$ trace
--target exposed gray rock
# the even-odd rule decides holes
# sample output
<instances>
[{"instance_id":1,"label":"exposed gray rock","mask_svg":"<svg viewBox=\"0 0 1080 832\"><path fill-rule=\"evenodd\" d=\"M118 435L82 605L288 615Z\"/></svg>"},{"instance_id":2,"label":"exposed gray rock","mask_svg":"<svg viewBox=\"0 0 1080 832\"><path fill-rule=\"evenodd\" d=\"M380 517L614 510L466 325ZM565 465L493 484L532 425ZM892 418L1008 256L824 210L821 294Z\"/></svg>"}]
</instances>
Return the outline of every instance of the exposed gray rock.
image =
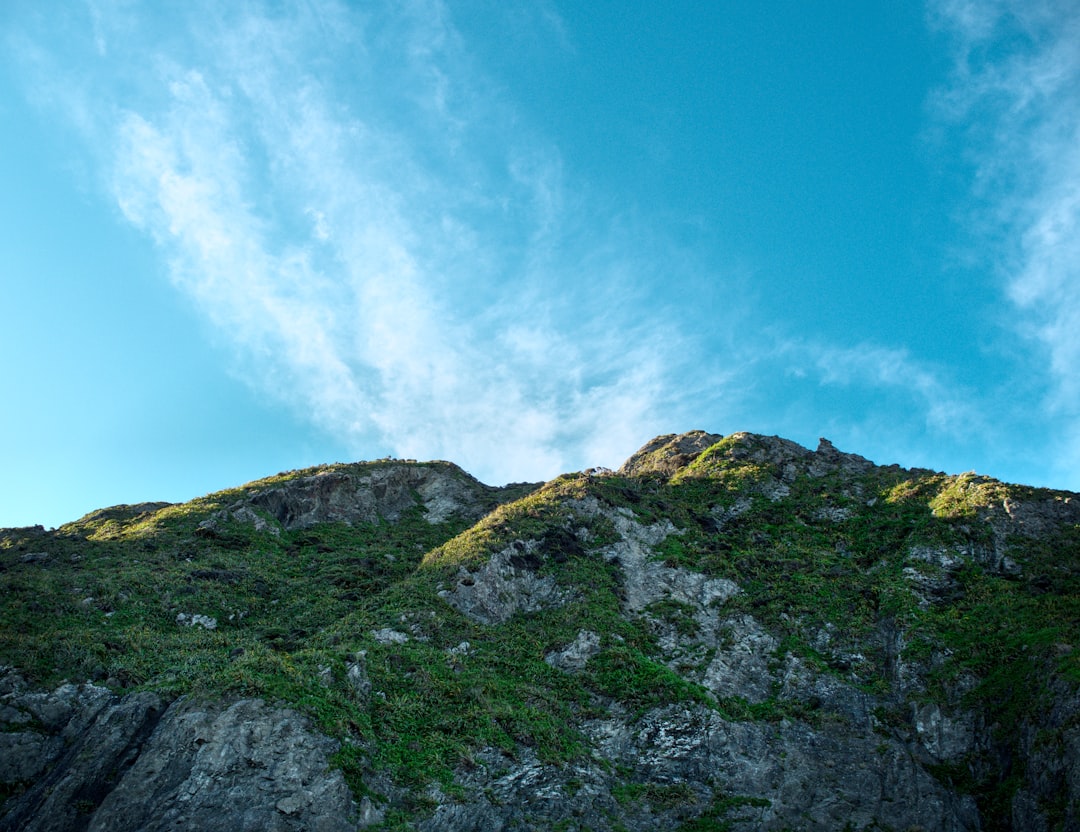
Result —
<instances>
[{"instance_id":1,"label":"exposed gray rock","mask_svg":"<svg viewBox=\"0 0 1080 832\"><path fill-rule=\"evenodd\" d=\"M55 695L60 702L55 714L65 711L70 715L68 722L59 733L63 748L30 789L4 806L5 812L0 819L0 830L21 830L25 832L61 832L86 828L87 817L95 811L103 797L135 762L144 744L160 718L165 706L157 696L147 693L135 694L119 699L90 691L91 697L70 696L62 687Z\"/></svg>"},{"instance_id":2,"label":"exposed gray rock","mask_svg":"<svg viewBox=\"0 0 1080 832\"><path fill-rule=\"evenodd\" d=\"M1080 830L1080 693L1072 686L1060 681L1054 682L1052 703L1047 710L1030 714L1022 733L1021 748L1025 761L1022 783L1012 800L1013 829L1045 829ZM1052 822L1046 811L1046 807L1056 807L1061 816Z\"/></svg>"},{"instance_id":3,"label":"exposed gray rock","mask_svg":"<svg viewBox=\"0 0 1080 832\"><path fill-rule=\"evenodd\" d=\"M382 628L371 633L373 639L377 642L383 644L400 644L408 642L409 638L408 634L398 631L392 628Z\"/></svg>"},{"instance_id":4,"label":"exposed gray rock","mask_svg":"<svg viewBox=\"0 0 1080 832\"><path fill-rule=\"evenodd\" d=\"M258 700L242 700L227 707L184 701L178 702L168 710L133 767L103 801L88 827L89 832L125 832L196 828L202 830L315 830L322 832L343 832L357 828L349 821L358 811L339 771L329 771L329 755L337 748L334 742L311 731L306 721L294 712L269 706Z\"/></svg>"},{"instance_id":5,"label":"exposed gray rock","mask_svg":"<svg viewBox=\"0 0 1080 832\"><path fill-rule=\"evenodd\" d=\"M112 520L129 520L154 513L173 504L168 502L155 501L132 504L122 504L93 511L80 518L79 523L89 523Z\"/></svg>"},{"instance_id":6,"label":"exposed gray rock","mask_svg":"<svg viewBox=\"0 0 1080 832\"><path fill-rule=\"evenodd\" d=\"M176 623L181 626L188 627L199 627L209 630L216 630L218 622L215 618L201 614L179 613L176 617Z\"/></svg>"},{"instance_id":7,"label":"exposed gray rock","mask_svg":"<svg viewBox=\"0 0 1080 832\"><path fill-rule=\"evenodd\" d=\"M853 513L850 508L837 506L826 506L817 510L814 515L814 519L820 520L824 520L835 523L843 522L851 517Z\"/></svg>"},{"instance_id":8,"label":"exposed gray rock","mask_svg":"<svg viewBox=\"0 0 1080 832\"><path fill-rule=\"evenodd\" d=\"M718 533L723 531L725 525L731 521L736 519L747 512L752 507L752 501L748 498L744 496L736 499L736 501L729 506L717 506L710 510L710 514L715 522L715 528Z\"/></svg>"},{"instance_id":9,"label":"exposed gray rock","mask_svg":"<svg viewBox=\"0 0 1080 832\"><path fill-rule=\"evenodd\" d=\"M595 762L564 767L542 763L533 750L525 748L512 757L495 749L485 749L474 755L471 767L458 771L457 782L464 790L464 798L452 800L437 792L431 795L437 805L432 816L417 823L415 827L423 832L498 832L502 830L562 828L608 830L619 807L610 792L611 774Z\"/></svg>"},{"instance_id":10,"label":"exposed gray rock","mask_svg":"<svg viewBox=\"0 0 1080 832\"><path fill-rule=\"evenodd\" d=\"M703 675L702 684L719 697L740 696L751 702L762 702L771 695L773 679L769 666L778 645L777 639L766 631L748 614L727 619L722 623L720 644Z\"/></svg>"},{"instance_id":11,"label":"exposed gray rock","mask_svg":"<svg viewBox=\"0 0 1080 832\"><path fill-rule=\"evenodd\" d=\"M972 558L960 552L946 547L912 546L908 553L908 565L903 568L902 573L907 581L921 608L926 609L950 595L956 588L955 572Z\"/></svg>"},{"instance_id":12,"label":"exposed gray rock","mask_svg":"<svg viewBox=\"0 0 1080 832\"><path fill-rule=\"evenodd\" d=\"M872 462L858 455L839 451L828 439L821 438L807 472L812 476L820 477L832 472L839 471L850 474L857 474L864 473L874 467Z\"/></svg>"},{"instance_id":13,"label":"exposed gray rock","mask_svg":"<svg viewBox=\"0 0 1080 832\"><path fill-rule=\"evenodd\" d=\"M241 504L217 512L199 524L198 528L200 532L214 535L223 533L225 525L229 521L253 526L256 532L271 534L276 537L281 536L281 525L276 521L269 521L249 506Z\"/></svg>"},{"instance_id":14,"label":"exposed gray rock","mask_svg":"<svg viewBox=\"0 0 1080 832\"><path fill-rule=\"evenodd\" d=\"M604 830L668 830L705 812L716 800L729 807L715 826L743 832L797 828L825 832L849 827L942 830L979 830L980 822L972 799L953 795L929 775L901 744L839 724L817 731L802 723L784 721L776 725L728 722L704 707L664 706L634 721L623 716L586 722L584 729L600 756L568 767L542 763L529 748L511 757L491 748L476 754L468 768L459 769L456 779L464 797L452 800L437 792L431 795L436 804L433 816L416 824L423 832L447 832L559 827ZM758 796L742 804L730 798ZM629 799L614 800L619 788Z\"/></svg>"},{"instance_id":15,"label":"exposed gray rock","mask_svg":"<svg viewBox=\"0 0 1080 832\"><path fill-rule=\"evenodd\" d=\"M504 622L519 612L530 612L562 605L569 599L569 592L560 588L552 576L540 576L529 565L539 546L538 541L518 541L494 555L473 571L463 568L459 571L454 589L440 591L440 596L459 611L475 621L490 625Z\"/></svg>"},{"instance_id":16,"label":"exposed gray rock","mask_svg":"<svg viewBox=\"0 0 1080 832\"><path fill-rule=\"evenodd\" d=\"M0 783L24 783L36 777L62 752L64 744L62 738L31 731L12 731L0 733Z\"/></svg>"},{"instance_id":17,"label":"exposed gray rock","mask_svg":"<svg viewBox=\"0 0 1080 832\"><path fill-rule=\"evenodd\" d=\"M799 473L805 471L808 465L814 458L813 453L795 442L776 436L765 436L743 432L738 432L726 437L724 456L728 461L752 464L773 469L777 472L777 481L790 485Z\"/></svg>"},{"instance_id":18,"label":"exposed gray rock","mask_svg":"<svg viewBox=\"0 0 1080 832\"><path fill-rule=\"evenodd\" d=\"M27 692L18 682L4 696L8 708L38 714L43 731L4 734L0 781L13 784L37 777L30 789L4 803L0 829L24 832L162 832L179 829L231 832L238 830L318 830L324 832L355 830L362 817L370 824L381 820L381 813L369 804L357 807L339 771L329 770L329 757L338 745L311 730L306 720L294 712L255 700L211 704L182 699L168 705L150 692L118 697L93 685L66 685L50 693Z\"/></svg>"},{"instance_id":19,"label":"exposed gray rock","mask_svg":"<svg viewBox=\"0 0 1080 832\"><path fill-rule=\"evenodd\" d=\"M972 751L976 737L976 721L973 713L964 712L953 715L945 714L939 705L934 703L928 703L920 706L913 705L913 723L918 740L927 751L940 761L948 762L958 760Z\"/></svg>"},{"instance_id":20,"label":"exposed gray rock","mask_svg":"<svg viewBox=\"0 0 1080 832\"><path fill-rule=\"evenodd\" d=\"M909 560L923 562L947 571L954 571L965 563L962 553L945 547L913 546L908 551Z\"/></svg>"},{"instance_id":21,"label":"exposed gray rock","mask_svg":"<svg viewBox=\"0 0 1080 832\"><path fill-rule=\"evenodd\" d=\"M369 696L372 686L367 670L366 651L360 651L353 656L353 661L346 662L346 678L354 693L361 699L365 699Z\"/></svg>"},{"instance_id":22,"label":"exposed gray rock","mask_svg":"<svg viewBox=\"0 0 1080 832\"><path fill-rule=\"evenodd\" d=\"M732 818L732 830L778 830L790 827L796 818L800 829L832 830L886 825L896 829L975 830L981 828L973 800L948 793L901 745L839 726L818 731L803 723L784 721L776 725L728 722L703 707L670 706L650 711L635 725L603 720L590 725L591 736L608 758L634 768L643 782L699 784L727 795L758 795L769 802L750 817Z\"/></svg>"},{"instance_id":23,"label":"exposed gray rock","mask_svg":"<svg viewBox=\"0 0 1080 832\"><path fill-rule=\"evenodd\" d=\"M82 730L110 700L109 689L91 684L80 685L64 684L51 693L27 691L24 680L10 668L6 674L11 683L11 690L3 696L10 706L27 713L47 731L56 733L67 727L74 731Z\"/></svg>"},{"instance_id":24,"label":"exposed gray rock","mask_svg":"<svg viewBox=\"0 0 1080 832\"><path fill-rule=\"evenodd\" d=\"M750 487L775 502L790 493L789 486L800 473L818 478L837 472L852 475L864 473L875 466L871 461L855 454L841 452L827 439L822 438L815 452L781 437L738 432L725 437L698 430L677 435L671 434L658 437L641 448L626 461L617 473L626 476L654 474L669 478L681 469L689 465L711 446L726 439L724 454L729 461L748 463L770 468L776 473Z\"/></svg>"},{"instance_id":25,"label":"exposed gray rock","mask_svg":"<svg viewBox=\"0 0 1080 832\"><path fill-rule=\"evenodd\" d=\"M621 540L604 548L601 552L606 559L617 562L622 570L625 595L625 607L632 612L639 612L650 604L662 599L673 600L701 607L722 603L739 591L737 585L727 579L711 579L702 574L681 568L669 567L656 560L655 547L677 530L667 519L647 527L639 523L627 509L608 512Z\"/></svg>"},{"instance_id":26,"label":"exposed gray rock","mask_svg":"<svg viewBox=\"0 0 1080 832\"><path fill-rule=\"evenodd\" d=\"M1007 497L1002 504L1002 509L1012 523L1012 527L1015 532L1030 538L1045 536L1066 525L1080 525L1080 501L1075 495L1058 494L1045 499L1020 500Z\"/></svg>"},{"instance_id":27,"label":"exposed gray rock","mask_svg":"<svg viewBox=\"0 0 1080 832\"><path fill-rule=\"evenodd\" d=\"M551 652L545 656L545 661L550 665L570 673L580 672L586 665L590 659L600 651L600 636L592 631L581 630L574 641L560 650Z\"/></svg>"},{"instance_id":28,"label":"exposed gray rock","mask_svg":"<svg viewBox=\"0 0 1080 832\"><path fill-rule=\"evenodd\" d=\"M422 506L426 520L432 524L444 521L455 515L477 519L490 507L491 495L499 490L483 485L456 467L448 464L389 464L361 469L334 468L265 488L229 510L241 510L245 504L268 512L287 530L303 528L323 522L340 522L348 524L398 520L403 513L417 506Z\"/></svg>"},{"instance_id":29,"label":"exposed gray rock","mask_svg":"<svg viewBox=\"0 0 1080 832\"><path fill-rule=\"evenodd\" d=\"M637 451L619 468L618 473L625 476L639 476L645 474L657 474L669 477L681 468L689 464L705 450L724 437L698 430L678 435L672 434L657 437Z\"/></svg>"}]
</instances>

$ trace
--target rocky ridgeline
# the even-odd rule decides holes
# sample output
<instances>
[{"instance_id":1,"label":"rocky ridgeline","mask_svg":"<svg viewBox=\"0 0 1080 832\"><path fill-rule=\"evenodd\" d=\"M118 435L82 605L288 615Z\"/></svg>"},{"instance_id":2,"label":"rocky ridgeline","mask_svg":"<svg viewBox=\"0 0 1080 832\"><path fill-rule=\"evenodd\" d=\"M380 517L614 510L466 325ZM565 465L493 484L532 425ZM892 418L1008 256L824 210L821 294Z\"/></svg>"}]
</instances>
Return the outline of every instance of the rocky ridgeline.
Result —
<instances>
[{"instance_id":1,"label":"rocky ridgeline","mask_svg":"<svg viewBox=\"0 0 1080 832\"><path fill-rule=\"evenodd\" d=\"M227 590L175 592L186 604L248 594L243 620L216 612L214 629L193 627L173 601L141 606L141 620L121 602L80 614L117 641L135 627L160 626L179 650L195 644L218 682L189 685L153 663L131 692L113 669L107 687L77 678L49 689L26 681L27 667L8 668L0 680L0 777L10 796L0 808L0 830L337 830L367 828L438 830L1034 830L1080 830L1080 600L1080 500L1071 494L1003 485L988 478L881 467L822 441L815 452L781 438L696 432L655 438L617 471L566 475L540 488L489 489L447 463L336 466L242 489L185 516L160 504L95 516L61 540L41 531L7 532L2 574L21 580L69 567L85 570L90 546L107 531L109 553L165 552L191 587L222 580ZM273 557L325 589L326 611L318 626L283 641L280 618L308 613L269 590L258 600L260 562ZM359 594L342 569L367 577Z\"/></svg>"},{"instance_id":2,"label":"rocky ridgeline","mask_svg":"<svg viewBox=\"0 0 1080 832\"><path fill-rule=\"evenodd\" d=\"M395 522L409 510L420 506L426 523L437 524L455 516L479 519L496 505L501 489L486 486L450 463L420 465L389 462L385 465L356 467L337 466L268 486L252 490L227 508L216 513L199 525L202 532L212 535L229 520L252 524L259 531L269 531L274 534L334 522L351 525L361 523Z\"/></svg>"}]
</instances>

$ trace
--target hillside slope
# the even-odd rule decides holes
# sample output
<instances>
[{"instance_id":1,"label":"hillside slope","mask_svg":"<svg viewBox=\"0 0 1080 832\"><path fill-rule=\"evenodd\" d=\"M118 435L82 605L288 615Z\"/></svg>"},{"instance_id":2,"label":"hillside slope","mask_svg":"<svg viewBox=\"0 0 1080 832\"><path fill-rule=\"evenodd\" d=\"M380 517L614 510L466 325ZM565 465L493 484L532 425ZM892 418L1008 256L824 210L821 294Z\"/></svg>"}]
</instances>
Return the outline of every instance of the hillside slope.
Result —
<instances>
[{"instance_id":1,"label":"hillside slope","mask_svg":"<svg viewBox=\"0 0 1080 832\"><path fill-rule=\"evenodd\" d=\"M147 504L102 510L50 533L38 528L0 531L0 724L0 830L345 829L497 830L1080 829L1080 499L1071 494L875 464L822 442L815 452L776 437L696 432L653 439L616 472L597 470L498 489L484 486L450 463L374 462L293 472L181 505Z\"/></svg>"}]
</instances>

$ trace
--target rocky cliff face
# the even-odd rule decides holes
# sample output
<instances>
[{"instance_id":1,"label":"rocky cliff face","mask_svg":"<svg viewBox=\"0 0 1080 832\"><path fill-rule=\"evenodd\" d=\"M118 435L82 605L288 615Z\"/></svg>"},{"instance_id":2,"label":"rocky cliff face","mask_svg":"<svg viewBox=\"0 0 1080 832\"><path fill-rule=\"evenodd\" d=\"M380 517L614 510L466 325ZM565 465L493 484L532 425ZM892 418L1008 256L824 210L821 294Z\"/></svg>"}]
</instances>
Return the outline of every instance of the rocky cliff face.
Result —
<instances>
[{"instance_id":1,"label":"rocky cliff face","mask_svg":"<svg viewBox=\"0 0 1080 832\"><path fill-rule=\"evenodd\" d=\"M180 699L168 704L151 692L117 696L94 684L64 685L49 693L27 692L23 679L9 671L0 682L8 731L4 736L6 782L34 783L0 818L0 829L44 832L77 829L105 832L188 829L211 830L314 830L338 832L354 829L371 803L356 804L339 770L330 770L328 760L338 743L311 730L309 721L292 710L270 706L259 700L211 703Z\"/></svg>"},{"instance_id":2,"label":"rocky cliff face","mask_svg":"<svg viewBox=\"0 0 1080 832\"><path fill-rule=\"evenodd\" d=\"M618 471L565 475L541 487L487 488L449 464L384 462L289 474L182 506L147 504L96 513L55 533L29 529L0 532L5 608L0 644L0 782L7 784L0 829L356 829L485 830L1080 829L1080 500L1075 495L873 464L823 441L815 452L775 437L694 433L653 439Z\"/></svg>"}]
</instances>

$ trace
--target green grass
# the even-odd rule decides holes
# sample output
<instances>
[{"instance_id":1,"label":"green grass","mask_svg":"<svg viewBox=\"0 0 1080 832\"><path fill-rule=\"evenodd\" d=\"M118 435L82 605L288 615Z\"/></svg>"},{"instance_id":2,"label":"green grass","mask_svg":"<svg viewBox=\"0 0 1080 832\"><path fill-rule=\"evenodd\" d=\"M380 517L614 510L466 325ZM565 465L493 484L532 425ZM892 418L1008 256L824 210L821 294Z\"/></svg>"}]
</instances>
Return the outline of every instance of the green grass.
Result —
<instances>
[{"instance_id":1,"label":"green grass","mask_svg":"<svg viewBox=\"0 0 1080 832\"><path fill-rule=\"evenodd\" d=\"M721 792L715 796L706 810L699 816L682 824L677 828L676 832L725 832L731 828L731 820L728 816L735 810L749 808L765 809L770 805L770 801L750 796L736 795L728 795Z\"/></svg>"},{"instance_id":2,"label":"green grass","mask_svg":"<svg viewBox=\"0 0 1080 832\"><path fill-rule=\"evenodd\" d=\"M655 810L666 810L696 804L699 799L697 793L687 784L683 783L625 782L612 789L613 796L619 803L626 804L637 802L647 802Z\"/></svg>"}]
</instances>

